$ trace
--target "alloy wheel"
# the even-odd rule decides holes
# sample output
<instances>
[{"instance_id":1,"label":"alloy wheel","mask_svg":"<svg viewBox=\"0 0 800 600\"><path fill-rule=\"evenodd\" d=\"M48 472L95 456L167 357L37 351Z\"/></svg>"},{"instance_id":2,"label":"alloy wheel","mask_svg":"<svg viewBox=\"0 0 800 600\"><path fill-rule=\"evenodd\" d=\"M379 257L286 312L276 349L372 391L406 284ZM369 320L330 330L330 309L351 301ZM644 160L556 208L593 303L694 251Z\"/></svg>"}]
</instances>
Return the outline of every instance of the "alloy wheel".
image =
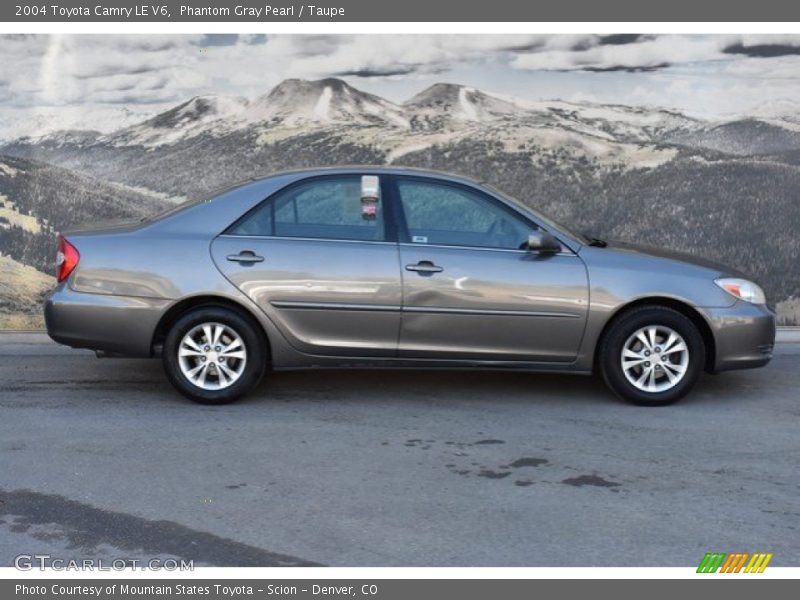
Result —
<instances>
[{"instance_id":1,"label":"alloy wheel","mask_svg":"<svg viewBox=\"0 0 800 600\"><path fill-rule=\"evenodd\" d=\"M178 347L178 362L182 373L189 382L203 390L219 390L227 388L234 384L244 373L247 357L247 349L241 336L230 326L215 322L197 324L184 335Z\"/></svg>"},{"instance_id":2,"label":"alloy wheel","mask_svg":"<svg viewBox=\"0 0 800 600\"><path fill-rule=\"evenodd\" d=\"M622 370L627 380L640 391L651 393L658 393L672 389L682 380L688 369L690 357L687 343L681 335L671 328L663 325L648 325L637 330L624 343L620 358Z\"/></svg>"}]
</instances>

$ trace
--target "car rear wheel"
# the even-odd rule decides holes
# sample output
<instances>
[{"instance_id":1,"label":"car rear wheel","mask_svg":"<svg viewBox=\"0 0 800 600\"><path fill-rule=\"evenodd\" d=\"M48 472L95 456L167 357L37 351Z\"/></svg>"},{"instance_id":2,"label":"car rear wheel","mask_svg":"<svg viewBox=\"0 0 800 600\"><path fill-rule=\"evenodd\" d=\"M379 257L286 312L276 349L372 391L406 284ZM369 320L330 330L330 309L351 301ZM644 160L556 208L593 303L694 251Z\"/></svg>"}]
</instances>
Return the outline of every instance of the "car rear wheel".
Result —
<instances>
[{"instance_id":1,"label":"car rear wheel","mask_svg":"<svg viewBox=\"0 0 800 600\"><path fill-rule=\"evenodd\" d=\"M256 325L232 310L220 307L201 307L184 314L169 330L163 348L162 359L167 376L174 387L184 395L196 402L204 404L225 404L233 401L254 388L260 381L265 371L266 351L262 336L258 334Z\"/></svg>"},{"instance_id":2,"label":"car rear wheel","mask_svg":"<svg viewBox=\"0 0 800 600\"><path fill-rule=\"evenodd\" d=\"M623 314L612 323L601 344L599 359L600 370L607 385L619 396L635 404L647 406L661 406L673 403L685 396L692 388L702 371L705 360L705 350L702 336L693 322L683 314L670 308L658 306L643 306Z\"/></svg>"}]
</instances>

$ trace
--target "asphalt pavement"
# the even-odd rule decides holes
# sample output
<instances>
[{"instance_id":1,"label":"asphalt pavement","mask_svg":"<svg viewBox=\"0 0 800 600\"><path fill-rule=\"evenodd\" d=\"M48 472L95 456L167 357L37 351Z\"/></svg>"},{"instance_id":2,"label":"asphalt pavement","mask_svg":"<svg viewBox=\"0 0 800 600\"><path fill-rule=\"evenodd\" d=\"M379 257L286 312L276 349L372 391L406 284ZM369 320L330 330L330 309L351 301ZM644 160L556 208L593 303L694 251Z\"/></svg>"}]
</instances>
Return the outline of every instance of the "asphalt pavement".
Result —
<instances>
[{"instance_id":1,"label":"asphalt pavement","mask_svg":"<svg viewBox=\"0 0 800 600\"><path fill-rule=\"evenodd\" d=\"M212 408L192 404L171 389L157 360L96 359L92 353L59 347L40 334L0 333L0 565L11 565L18 554L48 554L59 559L180 557L199 565L474 566L696 566L706 552L774 552L774 566L800 566L800 342L778 343L775 359L766 368L703 377L691 396L673 407L650 409L627 405L611 395L597 378L524 374L399 371L300 372L271 374L254 394L236 404Z\"/></svg>"}]
</instances>

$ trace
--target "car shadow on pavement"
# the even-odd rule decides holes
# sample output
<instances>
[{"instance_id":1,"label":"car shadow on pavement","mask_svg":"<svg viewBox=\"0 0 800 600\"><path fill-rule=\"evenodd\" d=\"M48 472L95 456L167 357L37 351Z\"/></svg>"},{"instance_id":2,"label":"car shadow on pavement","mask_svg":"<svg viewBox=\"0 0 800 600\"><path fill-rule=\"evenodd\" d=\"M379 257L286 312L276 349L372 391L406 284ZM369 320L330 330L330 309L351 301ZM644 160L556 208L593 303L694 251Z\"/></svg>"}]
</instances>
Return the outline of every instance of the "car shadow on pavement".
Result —
<instances>
[{"instance_id":1,"label":"car shadow on pavement","mask_svg":"<svg viewBox=\"0 0 800 600\"><path fill-rule=\"evenodd\" d=\"M563 402L591 403L616 402L615 398L604 386L600 378L573 375L470 371L401 370L355 370L327 371L269 373L258 389L245 400L250 402L267 401L323 401L374 402L390 400L400 402L468 402L502 398L503 402L538 403Z\"/></svg>"},{"instance_id":2,"label":"car shadow on pavement","mask_svg":"<svg viewBox=\"0 0 800 600\"><path fill-rule=\"evenodd\" d=\"M538 405L628 405L608 390L599 376L468 370L412 370L352 369L268 372L259 387L236 403L252 405L274 402L343 402L360 404L393 403L455 404L503 400L503 404ZM4 382L0 387L9 397L0 404L15 403L12 396L25 397L26 403L79 402L87 401L123 404L143 401L178 406L191 404L171 387L166 378L160 360L120 359L97 360L77 355L65 364L63 370L34 369L13 381ZM733 404L752 401L754 395L762 395L772 386L785 386L792 383L786 376L785 367L773 363L764 369L728 372L717 375L702 375L695 388L680 405Z\"/></svg>"}]
</instances>

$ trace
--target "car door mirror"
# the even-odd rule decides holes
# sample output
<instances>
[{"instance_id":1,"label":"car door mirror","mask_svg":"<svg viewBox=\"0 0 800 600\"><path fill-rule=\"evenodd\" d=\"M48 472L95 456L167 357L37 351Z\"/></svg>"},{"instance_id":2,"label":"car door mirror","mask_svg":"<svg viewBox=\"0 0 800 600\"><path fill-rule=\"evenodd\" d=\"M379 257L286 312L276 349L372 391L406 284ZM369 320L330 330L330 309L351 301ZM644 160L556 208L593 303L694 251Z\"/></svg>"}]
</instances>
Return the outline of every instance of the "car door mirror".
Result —
<instances>
[{"instance_id":1,"label":"car door mirror","mask_svg":"<svg viewBox=\"0 0 800 600\"><path fill-rule=\"evenodd\" d=\"M537 230L529 233L526 245L526 250L536 251L543 253L557 253L561 251L561 246L557 239L553 235L546 231L541 230Z\"/></svg>"}]
</instances>

